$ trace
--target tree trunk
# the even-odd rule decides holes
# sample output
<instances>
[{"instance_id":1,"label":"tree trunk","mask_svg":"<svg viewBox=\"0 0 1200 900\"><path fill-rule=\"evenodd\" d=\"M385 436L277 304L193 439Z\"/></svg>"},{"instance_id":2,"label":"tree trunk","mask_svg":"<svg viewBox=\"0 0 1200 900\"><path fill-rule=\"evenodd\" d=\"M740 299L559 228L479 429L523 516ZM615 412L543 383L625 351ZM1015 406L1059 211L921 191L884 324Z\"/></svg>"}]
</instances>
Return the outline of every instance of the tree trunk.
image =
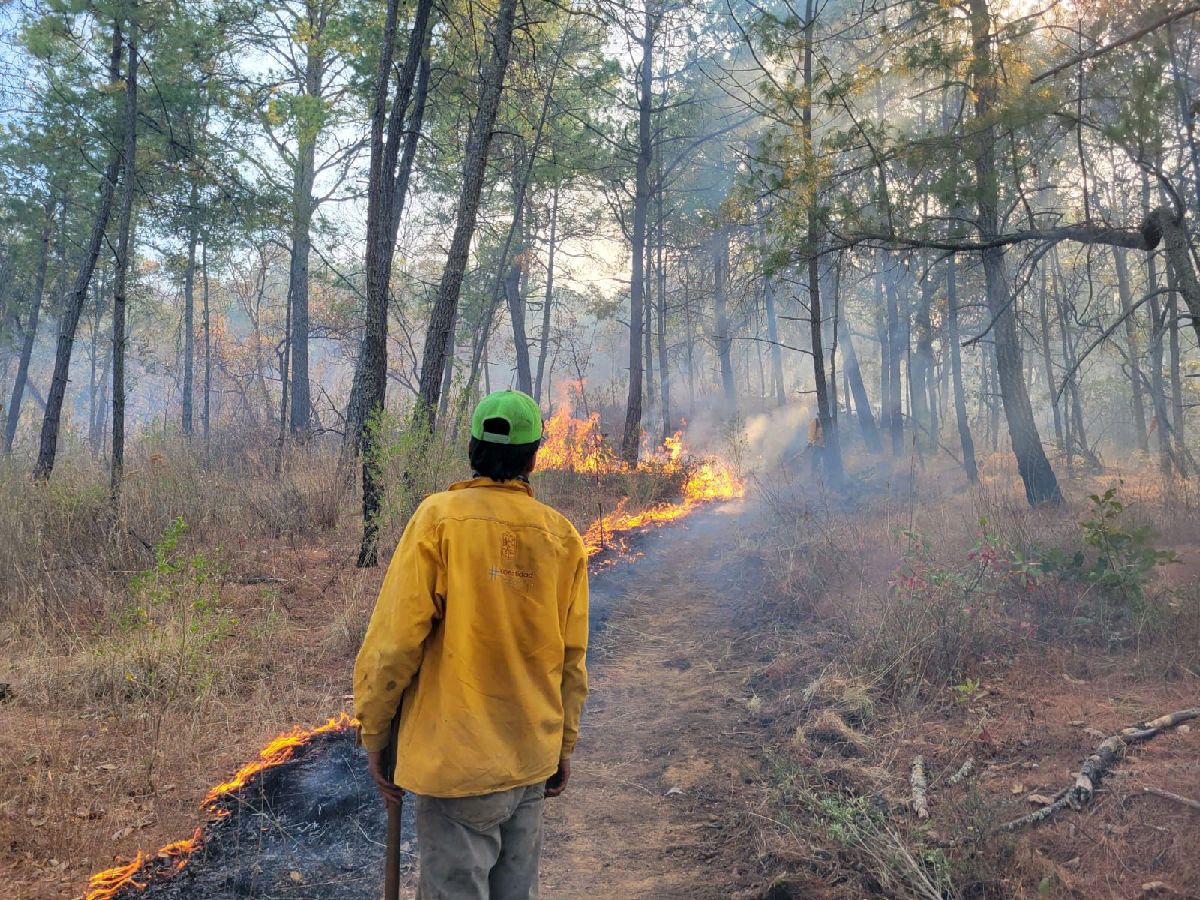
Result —
<instances>
[{"instance_id":1,"label":"tree trunk","mask_svg":"<svg viewBox=\"0 0 1200 900\"><path fill-rule=\"evenodd\" d=\"M127 288L133 241L132 211L135 192L137 136L137 76L138 72L137 19L130 20L127 45L126 98L122 176L123 187L118 224L118 242L113 300L112 425L112 450L110 464L110 487L114 501L119 497L123 475L124 462L126 389L125 372Z\"/></svg>"},{"instance_id":2,"label":"tree trunk","mask_svg":"<svg viewBox=\"0 0 1200 900\"><path fill-rule=\"evenodd\" d=\"M883 362L887 369L885 402L887 410L886 418L888 425L892 455L897 458L903 454L903 430L901 360L901 352L907 345L900 327L896 264L891 264L888 269L885 282L887 339L886 344L886 358Z\"/></svg>"},{"instance_id":3,"label":"tree trunk","mask_svg":"<svg viewBox=\"0 0 1200 900\"><path fill-rule=\"evenodd\" d=\"M822 334L823 322L820 285L820 223L817 210L818 193L817 174L814 170L809 176L806 250L808 258L809 315L814 381L823 442L820 458L824 477L829 484L839 486L844 478L837 427L830 401L829 386L827 382ZM812 115L815 0L806 0L803 72L805 90L801 112L803 140L808 159L815 160Z\"/></svg>"},{"instance_id":4,"label":"tree trunk","mask_svg":"<svg viewBox=\"0 0 1200 900\"><path fill-rule=\"evenodd\" d=\"M387 272L380 289L380 272L375 273L375 281L368 285L366 325L355 369L346 415L346 423L342 449L343 462L356 458L362 446L368 403L364 395L367 380L366 369L372 366L373 378L382 380L372 381L372 398L382 406L386 390L387 297L390 284L391 263L421 133L428 95L431 67L428 50L432 29L421 23L415 22L425 28L424 46L420 55L413 108L408 118L403 147L392 193L387 254ZM416 11L419 20L423 9L427 20L431 2L423 2ZM404 100L402 79L392 108ZM390 53L394 54L394 28L393 23ZM386 191L386 178L381 175L381 191ZM387 82L376 88L387 92ZM386 168L390 155L381 162ZM383 116L383 109L377 108L375 113Z\"/></svg>"},{"instance_id":5,"label":"tree trunk","mask_svg":"<svg viewBox=\"0 0 1200 900\"><path fill-rule=\"evenodd\" d=\"M374 453L377 438L367 426L383 413L386 401L387 361L388 297L395 240L424 107L421 97L413 114L399 178L395 172L412 89L421 68L421 82L427 82L427 67L422 58L426 53L432 0L420 0L416 8L405 61L399 75L390 115L386 107L395 50L399 0L388 0L379 67L374 85L371 124L366 260L366 326L356 374L357 392L352 392L342 457L347 458L362 449L362 511L364 532L357 565L361 567L377 565L379 517L382 507L383 486ZM443 355L436 372L429 373L440 387L447 333L438 334Z\"/></svg>"},{"instance_id":6,"label":"tree trunk","mask_svg":"<svg viewBox=\"0 0 1200 900\"><path fill-rule=\"evenodd\" d=\"M626 417L622 437L621 458L630 465L635 465L638 458L641 433L643 380L642 349L642 331L645 317L644 302L645 251L648 207L650 198L649 170L652 156L651 114L652 104L652 62L658 20L652 8L651 0L644 0L644 23L638 81L638 152L635 168L635 188L632 245L630 307L629 370Z\"/></svg>"},{"instance_id":7,"label":"tree trunk","mask_svg":"<svg viewBox=\"0 0 1200 900\"><path fill-rule=\"evenodd\" d=\"M80 265L70 293L67 297L60 323L52 381L47 397L40 437L38 457L34 469L34 477L40 480L49 479L55 464L62 411L68 380L71 356L76 332L91 279L111 214L116 182L120 171L121 153L114 150L100 183L100 194L90 236L81 258ZM111 84L116 85L120 80L120 65L123 49L121 26L119 22L114 25L109 70Z\"/></svg>"},{"instance_id":8,"label":"tree trunk","mask_svg":"<svg viewBox=\"0 0 1200 900\"><path fill-rule=\"evenodd\" d=\"M556 184L552 194L548 242L547 270L542 312L542 320L535 380L535 398L541 403L543 396L543 388L548 352L553 307L554 289L555 256L557 248L557 227L559 196L559 185Z\"/></svg>"},{"instance_id":9,"label":"tree trunk","mask_svg":"<svg viewBox=\"0 0 1200 900\"><path fill-rule=\"evenodd\" d=\"M729 261L729 235L727 226L721 224L714 233L712 247L714 274L714 305L715 343L720 366L722 387L726 414L736 413L738 403L736 385L732 362L732 340L727 308L727 288Z\"/></svg>"},{"instance_id":10,"label":"tree trunk","mask_svg":"<svg viewBox=\"0 0 1200 900\"><path fill-rule=\"evenodd\" d=\"M973 438L970 430L962 374L957 281L957 257L951 254L947 261L947 333L950 346L951 370L956 420L962 453L964 469L971 484L978 484L978 473Z\"/></svg>"},{"instance_id":11,"label":"tree trunk","mask_svg":"<svg viewBox=\"0 0 1200 900\"><path fill-rule=\"evenodd\" d=\"M843 372L849 387L864 443L869 452L875 454L881 452L882 448L868 393L866 389L854 344L852 332L847 325L842 344L844 348Z\"/></svg>"},{"instance_id":12,"label":"tree trunk","mask_svg":"<svg viewBox=\"0 0 1200 900\"><path fill-rule=\"evenodd\" d=\"M1148 453L1148 438L1144 403L1142 391L1143 377L1140 366L1140 362L1142 353L1133 304L1127 260L1127 250L1113 246L1112 250L1117 278L1120 306L1124 321L1131 376L1131 408L1137 449Z\"/></svg>"},{"instance_id":13,"label":"tree trunk","mask_svg":"<svg viewBox=\"0 0 1200 900\"><path fill-rule=\"evenodd\" d=\"M657 277L657 347L659 370L660 401L662 421L662 439L669 437L673 430L670 402L670 379L666 333L667 327L667 282L665 244L665 224L661 161L660 160L657 197L658 232L656 241L657 255L656 273Z\"/></svg>"},{"instance_id":14,"label":"tree trunk","mask_svg":"<svg viewBox=\"0 0 1200 900\"><path fill-rule=\"evenodd\" d=\"M40 248L30 300L30 307L25 326L21 351L8 409L3 440L3 452L10 455L15 437L31 360L36 339L52 242L56 203L52 198L47 200L44 209L46 217L40 238Z\"/></svg>"},{"instance_id":15,"label":"tree trunk","mask_svg":"<svg viewBox=\"0 0 1200 900\"><path fill-rule=\"evenodd\" d=\"M508 270L503 284L512 328L518 390L527 394L533 394L533 388L528 339L525 322L525 301L521 289L522 276L526 263L524 202L514 202L514 216L512 228L513 239ZM514 184L514 201L520 194L523 201L528 179L523 179L524 183ZM514 161L514 177L520 177L517 173L521 170L519 154Z\"/></svg>"},{"instance_id":16,"label":"tree trunk","mask_svg":"<svg viewBox=\"0 0 1200 900\"><path fill-rule=\"evenodd\" d=\"M770 355L774 400L777 407L786 405L782 356L782 349L780 345L775 299L775 283L770 277L764 277L764 299L767 329L770 343ZM849 347L848 354L853 354L853 348ZM861 374L858 374L859 380L861 386ZM857 372L857 360L854 364ZM851 364L848 356L847 365ZM866 412L871 415L869 407ZM872 430L874 425L872 416ZM849 345L849 334L847 341Z\"/></svg>"},{"instance_id":17,"label":"tree trunk","mask_svg":"<svg viewBox=\"0 0 1200 900\"><path fill-rule=\"evenodd\" d=\"M1048 311L1048 293L1046 272L1043 266L1040 276L1041 282L1039 294L1039 315L1041 339L1041 346L1048 392L1048 397L1052 410L1055 433L1056 445L1060 453L1064 452L1064 443L1063 426L1056 381L1054 373Z\"/></svg>"},{"instance_id":18,"label":"tree trunk","mask_svg":"<svg viewBox=\"0 0 1200 900\"><path fill-rule=\"evenodd\" d=\"M208 449L211 436L211 411L210 404L212 384L211 353L210 289L207 257L208 241L206 236L201 253L202 300L204 365L204 388L202 408L202 426L206 452Z\"/></svg>"},{"instance_id":19,"label":"tree trunk","mask_svg":"<svg viewBox=\"0 0 1200 900\"><path fill-rule=\"evenodd\" d=\"M1160 469L1165 475L1171 472L1173 451L1170 433L1170 425L1165 395L1165 387L1163 374L1164 360L1162 310L1157 296L1152 296L1148 302L1152 327L1150 348L1151 368L1150 387L1157 435ZM1173 288L1177 285L1175 269L1168 266L1168 286Z\"/></svg>"},{"instance_id":20,"label":"tree trunk","mask_svg":"<svg viewBox=\"0 0 1200 900\"><path fill-rule=\"evenodd\" d=\"M933 280L927 276L921 282L919 298L914 317L916 334L916 344L909 363L910 375L910 403L914 426L917 434L921 435L926 446L935 447L937 443L937 436L934 429L932 410L929 403L929 389L933 368L931 307L933 299Z\"/></svg>"},{"instance_id":21,"label":"tree trunk","mask_svg":"<svg viewBox=\"0 0 1200 900\"><path fill-rule=\"evenodd\" d=\"M516 0L501 0L492 29L492 54L482 74L479 104L472 122L466 147L462 190L460 195L456 224L447 260L432 311L423 354L416 421L431 431L435 427L442 372L444 368L448 334L453 324L478 213L479 203L494 126L510 54L516 5Z\"/></svg>"},{"instance_id":22,"label":"tree trunk","mask_svg":"<svg viewBox=\"0 0 1200 900\"><path fill-rule=\"evenodd\" d=\"M193 430L194 358L195 354L194 339L194 282L197 248L199 237L199 191L194 181L190 191L189 203L190 209L188 243L188 254L184 277L183 354L182 417L182 431L185 437L191 437Z\"/></svg>"},{"instance_id":23,"label":"tree trunk","mask_svg":"<svg viewBox=\"0 0 1200 900\"><path fill-rule=\"evenodd\" d=\"M1063 499L1055 475L1043 449L1024 380L1013 298L1007 275L1005 253L1001 246L993 246L982 251L989 312L993 320L998 380L1012 444L1028 502L1034 506L1045 504L1059 505ZM996 128L991 119L998 91L992 56L991 14L986 0L969 0L973 45L972 71L976 121L975 166L979 230L985 241L999 235L998 190L995 158Z\"/></svg>"},{"instance_id":24,"label":"tree trunk","mask_svg":"<svg viewBox=\"0 0 1200 900\"><path fill-rule=\"evenodd\" d=\"M1186 458L1185 421L1185 407L1183 398L1179 331L1178 322L1178 299L1176 293L1171 293L1168 298L1167 316L1168 320L1170 360L1169 364L1172 401L1172 429L1177 459L1182 460Z\"/></svg>"}]
</instances>

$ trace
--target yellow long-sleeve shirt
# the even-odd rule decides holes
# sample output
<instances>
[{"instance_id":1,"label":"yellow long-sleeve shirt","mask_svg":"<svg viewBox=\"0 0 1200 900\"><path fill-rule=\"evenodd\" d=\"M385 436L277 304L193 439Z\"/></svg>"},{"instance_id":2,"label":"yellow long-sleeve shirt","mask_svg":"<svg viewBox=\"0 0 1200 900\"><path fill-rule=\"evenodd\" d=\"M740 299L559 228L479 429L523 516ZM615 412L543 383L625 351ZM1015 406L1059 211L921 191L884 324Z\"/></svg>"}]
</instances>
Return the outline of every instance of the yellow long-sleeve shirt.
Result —
<instances>
[{"instance_id":1,"label":"yellow long-sleeve shirt","mask_svg":"<svg viewBox=\"0 0 1200 900\"><path fill-rule=\"evenodd\" d=\"M555 773L559 760L573 752L587 687L585 660L588 632L587 558L580 535L565 517L534 499L528 483L477 478L426 498L410 520L389 567L355 666L354 691L362 744L370 751L385 748L397 705L401 710L394 782L415 793L441 797L474 796L535 783Z\"/></svg>"}]
</instances>

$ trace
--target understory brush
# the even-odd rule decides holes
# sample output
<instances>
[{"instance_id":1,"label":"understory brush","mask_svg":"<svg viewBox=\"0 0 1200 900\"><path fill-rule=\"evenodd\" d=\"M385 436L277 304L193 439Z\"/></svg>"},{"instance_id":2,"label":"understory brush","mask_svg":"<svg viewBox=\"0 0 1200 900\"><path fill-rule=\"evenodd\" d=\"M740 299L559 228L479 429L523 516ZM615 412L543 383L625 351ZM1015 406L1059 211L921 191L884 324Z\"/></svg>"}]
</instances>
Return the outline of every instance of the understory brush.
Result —
<instances>
[{"instance_id":1,"label":"understory brush","mask_svg":"<svg viewBox=\"0 0 1200 900\"><path fill-rule=\"evenodd\" d=\"M846 894L911 898L992 897L1039 894L1058 877L1042 858L1024 852L1019 837L996 834L996 827L1040 801L1057 779L1025 760L1034 791L1000 762L1043 740L1039 755L1061 751L1073 766L1080 751L1070 738L1047 742L1044 730L1068 728L1059 706L1042 710L1037 698L1090 690L1093 675L1163 680L1200 677L1200 585L1187 559L1200 517L1175 506L1168 535L1159 526L1165 494L1140 490L1131 504L1120 482L1080 493L1076 484L1063 510L1029 510L992 484L933 501L922 499L920 483L904 499L866 490L854 507L776 487L764 493L771 518L764 526L763 555L776 591L761 606L772 619L773 659L750 683L763 716L777 724L769 782L771 816L795 845L789 866L829 882L853 884ZM938 799L932 818L918 817L909 772L923 753L930 766L927 783Z\"/></svg>"},{"instance_id":2,"label":"understory brush","mask_svg":"<svg viewBox=\"0 0 1200 900\"><path fill-rule=\"evenodd\" d=\"M158 441L134 447L118 503L113 504L104 467L85 457L61 458L50 481L38 483L12 459L0 466L0 616L14 632L72 645L82 639L91 623L104 619L121 600L125 579L152 560L156 537L180 516L188 523L190 543L240 549L255 541L283 538L292 541L313 537L336 525L350 495L338 473L335 453L319 447L289 450L277 471L272 451L253 444L234 460L225 452L220 466L213 465L202 448Z\"/></svg>"}]
</instances>

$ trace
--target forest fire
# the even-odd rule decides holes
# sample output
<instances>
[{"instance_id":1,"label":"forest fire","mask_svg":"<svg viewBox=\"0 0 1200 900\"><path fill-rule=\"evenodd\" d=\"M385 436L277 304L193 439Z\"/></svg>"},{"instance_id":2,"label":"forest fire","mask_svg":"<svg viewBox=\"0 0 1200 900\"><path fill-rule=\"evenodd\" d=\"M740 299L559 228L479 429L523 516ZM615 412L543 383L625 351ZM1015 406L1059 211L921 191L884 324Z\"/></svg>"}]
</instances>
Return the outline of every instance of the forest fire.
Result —
<instances>
[{"instance_id":1,"label":"forest fire","mask_svg":"<svg viewBox=\"0 0 1200 900\"><path fill-rule=\"evenodd\" d=\"M744 484L730 466L714 459L697 463L688 459L681 432L674 435L648 454L637 469L669 476L682 476L680 501L658 503L642 510L630 511L625 501L590 525L582 535L589 558L606 551L613 554L605 565L630 556L629 536L636 531L677 521L708 502L736 498L744 494ZM205 828L230 815L222 803L223 798L245 787L258 773L291 761L299 748L304 747L319 735L351 729L356 721L343 712L314 729L294 728L272 740L230 779L213 787L200 803L208 824L197 827L190 838L167 844L151 855L140 851L132 861L94 874L90 879L84 900L115 900L125 889L144 890L152 876L168 876L181 870L203 842ZM546 438L539 460L544 467L600 475L635 471L619 459L603 438L598 413L581 420L573 416L570 404L564 403L545 426Z\"/></svg>"},{"instance_id":2,"label":"forest fire","mask_svg":"<svg viewBox=\"0 0 1200 900\"><path fill-rule=\"evenodd\" d=\"M685 517L701 504L740 497L744 492L744 485L731 466L719 460L690 461L681 431L664 439L662 446L645 451L636 469L668 476L683 474L680 501L659 503L631 513L624 502L592 523L583 536L589 556L604 551L615 551L618 556L628 555L628 533L644 528L659 526ZM613 452L601 431L599 414L592 412L584 419L575 418L570 396L582 396L581 384L570 383L555 413L545 424L545 435L539 455L539 466L544 469L562 469L597 475L627 473L634 470Z\"/></svg>"},{"instance_id":3,"label":"forest fire","mask_svg":"<svg viewBox=\"0 0 1200 900\"><path fill-rule=\"evenodd\" d=\"M219 803L223 798L245 786L254 776L266 769L280 765L292 759L297 749L306 745L319 735L343 730L353 727L355 721L345 713L339 713L320 726L312 729L294 728L274 739L261 749L256 759L245 765L230 779L212 788L201 803L201 808L209 815L209 825L227 816L229 812ZM85 900L112 900L126 887L141 890L147 885L135 879L148 866L155 864L173 872L181 870L202 842L204 826L198 826L190 838L173 842L162 847L151 856L140 851L132 861L94 874L89 880Z\"/></svg>"}]
</instances>

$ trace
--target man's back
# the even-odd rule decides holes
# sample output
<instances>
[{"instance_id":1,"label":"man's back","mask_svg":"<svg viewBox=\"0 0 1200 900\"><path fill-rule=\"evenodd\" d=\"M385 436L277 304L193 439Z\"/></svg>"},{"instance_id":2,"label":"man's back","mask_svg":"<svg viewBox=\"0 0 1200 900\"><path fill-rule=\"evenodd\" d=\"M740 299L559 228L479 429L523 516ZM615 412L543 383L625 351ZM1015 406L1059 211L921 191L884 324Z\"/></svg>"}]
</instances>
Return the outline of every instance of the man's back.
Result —
<instances>
[{"instance_id":1,"label":"man's back","mask_svg":"<svg viewBox=\"0 0 1200 900\"><path fill-rule=\"evenodd\" d=\"M414 515L392 561L355 671L365 745L377 744L403 689L395 782L418 794L442 797L475 796L547 780L573 748L586 682L587 599L586 556L578 533L562 515L535 500L524 480L498 482L481 477L427 498Z\"/></svg>"}]
</instances>

